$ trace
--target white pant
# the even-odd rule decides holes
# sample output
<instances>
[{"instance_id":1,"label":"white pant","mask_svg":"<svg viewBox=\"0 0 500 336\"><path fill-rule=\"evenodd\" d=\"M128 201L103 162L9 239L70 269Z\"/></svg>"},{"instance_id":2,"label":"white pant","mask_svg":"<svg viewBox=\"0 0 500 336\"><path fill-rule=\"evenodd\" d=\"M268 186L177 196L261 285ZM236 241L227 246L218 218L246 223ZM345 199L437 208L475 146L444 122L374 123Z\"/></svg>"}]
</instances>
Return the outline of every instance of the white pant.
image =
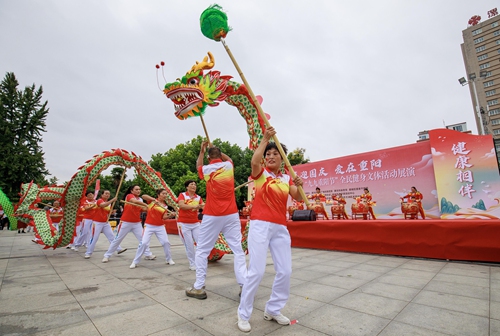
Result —
<instances>
[{"instance_id":1,"label":"white pant","mask_svg":"<svg viewBox=\"0 0 500 336\"><path fill-rule=\"evenodd\" d=\"M290 289L290 279L292 270L291 253L291 241L289 233L286 226L269 222L258 220L251 220L248 238L248 247L250 259L246 282L242 289L238 313L243 320L249 320L253 309L254 298L264 274L266 266L267 252L269 247L274 264L276 275L273 283L271 296L266 304L265 311L273 315L279 315L281 310L285 305L289 297Z\"/></svg>"},{"instance_id":2,"label":"white pant","mask_svg":"<svg viewBox=\"0 0 500 336\"><path fill-rule=\"evenodd\" d=\"M145 223L144 232L135 257L133 261L134 264L138 265L142 256L149 247L152 235L156 235L156 236L163 248L167 262L171 259L170 244L166 230L165 225L152 225Z\"/></svg>"},{"instance_id":3,"label":"white pant","mask_svg":"<svg viewBox=\"0 0 500 336\"><path fill-rule=\"evenodd\" d=\"M199 233L200 227L200 223L184 223L178 222L179 233L186 249L186 253L190 266L195 266L195 241L197 244Z\"/></svg>"},{"instance_id":4,"label":"white pant","mask_svg":"<svg viewBox=\"0 0 500 336\"><path fill-rule=\"evenodd\" d=\"M72 246L78 247L82 246L84 244L89 245L89 243L91 236L91 232L93 220L91 219L83 219L82 223L80 225L80 234L75 241L74 245Z\"/></svg>"},{"instance_id":5,"label":"white pant","mask_svg":"<svg viewBox=\"0 0 500 336\"><path fill-rule=\"evenodd\" d=\"M241 245L242 238L241 231L241 225L238 213L224 216L216 216L204 215L200 228L195 258L196 270L196 281L194 285L194 289L201 289L205 284L208 260L208 256L213 248L220 232L222 232L229 246L234 254L234 270L237 282L240 286L244 284L247 272L245 255Z\"/></svg>"},{"instance_id":6,"label":"white pant","mask_svg":"<svg viewBox=\"0 0 500 336\"><path fill-rule=\"evenodd\" d=\"M109 223L107 222L92 222L94 223L94 227L90 244L85 254L90 256L93 252L95 248L97 242L99 238L101 232L106 236L110 244L113 241L114 237L112 230ZM124 249L120 246L118 246L117 250L119 251Z\"/></svg>"},{"instance_id":7,"label":"white pant","mask_svg":"<svg viewBox=\"0 0 500 336\"><path fill-rule=\"evenodd\" d=\"M75 228L76 234L73 238L71 242L68 246L74 247L73 246L75 245L76 241L78 241L81 234L81 225L84 223L81 221L77 221L76 224Z\"/></svg>"},{"instance_id":8,"label":"white pant","mask_svg":"<svg viewBox=\"0 0 500 336\"><path fill-rule=\"evenodd\" d=\"M140 222L133 223L131 222L126 222L122 221L119 226L118 232L113 241L112 241L108 250L104 255L105 258L109 258L118 249L119 245L123 240L128 233L132 232L140 243L142 240L142 235L143 229ZM148 246L144 254L147 256L153 255L152 254Z\"/></svg>"}]
</instances>

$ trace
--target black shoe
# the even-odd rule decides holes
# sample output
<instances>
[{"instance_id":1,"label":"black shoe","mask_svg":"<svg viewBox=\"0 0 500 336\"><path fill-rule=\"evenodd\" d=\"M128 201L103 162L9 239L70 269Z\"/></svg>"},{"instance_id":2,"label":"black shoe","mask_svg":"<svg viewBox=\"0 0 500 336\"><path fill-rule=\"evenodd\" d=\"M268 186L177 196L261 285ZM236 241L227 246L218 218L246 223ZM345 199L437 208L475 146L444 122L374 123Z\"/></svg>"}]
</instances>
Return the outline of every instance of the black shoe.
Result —
<instances>
[{"instance_id":1,"label":"black shoe","mask_svg":"<svg viewBox=\"0 0 500 336\"><path fill-rule=\"evenodd\" d=\"M22 233L26 233L23 229Z\"/></svg>"},{"instance_id":2,"label":"black shoe","mask_svg":"<svg viewBox=\"0 0 500 336\"><path fill-rule=\"evenodd\" d=\"M21 233L19 229L18 232L19 233Z\"/></svg>"}]
</instances>

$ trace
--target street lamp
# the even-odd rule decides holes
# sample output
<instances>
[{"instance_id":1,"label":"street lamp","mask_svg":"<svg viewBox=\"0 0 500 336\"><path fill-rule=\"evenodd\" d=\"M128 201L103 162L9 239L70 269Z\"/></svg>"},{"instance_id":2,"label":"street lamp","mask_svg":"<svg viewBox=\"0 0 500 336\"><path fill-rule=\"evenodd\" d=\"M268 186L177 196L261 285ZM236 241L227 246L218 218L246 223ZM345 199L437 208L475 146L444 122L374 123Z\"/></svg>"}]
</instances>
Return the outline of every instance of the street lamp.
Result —
<instances>
[{"instance_id":1,"label":"street lamp","mask_svg":"<svg viewBox=\"0 0 500 336\"><path fill-rule=\"evenodd\" d=\"M480 122L480 127L481 135L484 135L485 133L483 122L483 119L481 113L482 107L480 107L475 83L478 80L476 76L476 73L470 73L468 77L469 77L469 81L468 81L463 77L459 79L458 80L461 85L464 86L468 84L472 83L476 107L476 112L478 119ZM487 75L487 71L481 69L480 74L480 79L483 80Z\"/></svg>"}]
</instances>

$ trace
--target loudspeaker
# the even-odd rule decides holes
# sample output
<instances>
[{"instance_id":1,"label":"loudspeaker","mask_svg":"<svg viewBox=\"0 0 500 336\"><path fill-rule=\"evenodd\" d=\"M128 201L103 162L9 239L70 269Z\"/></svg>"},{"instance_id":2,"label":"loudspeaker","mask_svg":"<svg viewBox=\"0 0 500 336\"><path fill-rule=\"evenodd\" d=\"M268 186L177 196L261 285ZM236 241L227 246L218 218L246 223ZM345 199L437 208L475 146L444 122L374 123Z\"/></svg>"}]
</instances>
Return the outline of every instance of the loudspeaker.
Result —
<instances>
[{"instance_id":1,"label":"loudspeaker","mask_svg":"<svg viewBox=\"0 0 500 336\"><path fill-rule=\"evenodd\" d=\"M292 219L294 221L316 221L316 214L314 210L295 210L293 214Z\"/></svg>"}]
</instances>

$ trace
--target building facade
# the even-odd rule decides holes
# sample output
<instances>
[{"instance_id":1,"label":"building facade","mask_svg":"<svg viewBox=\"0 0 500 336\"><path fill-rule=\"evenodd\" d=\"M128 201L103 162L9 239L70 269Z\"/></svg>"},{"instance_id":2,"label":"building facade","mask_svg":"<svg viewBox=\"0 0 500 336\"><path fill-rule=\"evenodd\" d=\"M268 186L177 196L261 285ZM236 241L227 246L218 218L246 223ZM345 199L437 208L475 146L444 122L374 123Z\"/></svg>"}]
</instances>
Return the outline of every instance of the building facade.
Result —
<instances>
[{"instance_id":1,"label":"building facade","mask_svg":"<svg viewBox=\"0 0 500 336\"><path fill-rule=\"evenodd\" d=\"M496 154L500 153L500 17L496 8L487 12L487 19L482 21L481 16L477 15L472 16L468 23L468 28L462 31L464 41L461 45L462 52L466 73L466 77L459 79L460 84L464 85L468 85L471 97L472 105L476 123L479 134L491 134L494 138Z\"/></svg>"}]
</instances>

